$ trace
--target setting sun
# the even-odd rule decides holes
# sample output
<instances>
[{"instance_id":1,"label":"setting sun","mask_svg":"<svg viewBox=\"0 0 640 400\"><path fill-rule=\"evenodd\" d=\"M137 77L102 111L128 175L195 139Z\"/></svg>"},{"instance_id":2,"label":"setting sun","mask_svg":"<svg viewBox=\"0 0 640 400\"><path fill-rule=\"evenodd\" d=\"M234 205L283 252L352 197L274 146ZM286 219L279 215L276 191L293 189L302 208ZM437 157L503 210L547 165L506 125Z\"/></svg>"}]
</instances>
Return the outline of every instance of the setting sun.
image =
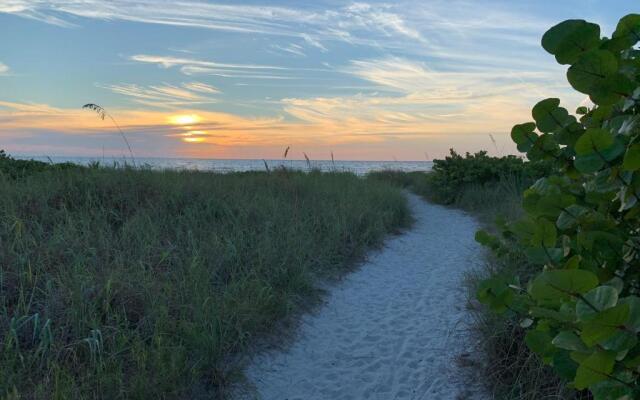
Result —
<instances>
[{"instance_id":1,"label":"setting sun","mask_svg":"<svg viewBox=\"0 0 640 400\"><path fill-rule=\"evenodd\" d=\"M198 115L194 114L190 114L186 115L177 115L171 116L169 120L172 124L179 125L188 125L195 124L201 121L201 119Z\"/></svg>"},{"instance_id":2,"label":"setting sun","mask_svg":"<svg viewBox=\"0 0 640 400\"><path fill-rule=\"evenodd\" d=\"M185 137L182 139L184 142L193 143L199 143L204 141L204 138L200 137Z\"/></svg>"}]
</instances>

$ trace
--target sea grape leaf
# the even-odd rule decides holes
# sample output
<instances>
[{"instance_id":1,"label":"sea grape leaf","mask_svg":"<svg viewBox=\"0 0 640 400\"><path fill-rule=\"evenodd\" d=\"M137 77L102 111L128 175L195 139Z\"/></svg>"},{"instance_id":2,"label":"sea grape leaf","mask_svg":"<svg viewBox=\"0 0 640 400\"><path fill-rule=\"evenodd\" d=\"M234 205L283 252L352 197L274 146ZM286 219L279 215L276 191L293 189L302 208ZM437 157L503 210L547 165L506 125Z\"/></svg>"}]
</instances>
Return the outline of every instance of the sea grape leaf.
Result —
<instances>
[{"instance_id":1,"label":"sea grape leaf","mask_svg":"<svg viewBox=\"0 0 640 400\"><path fill-rule=\"evenodd\" d=\"M539 274L533 281L530 290L531 296L536 300L550 300L569 297L570 295L581 294L585 293L594 288L598 285L598 279L596 275L589 271L578 269L573 269L569 270L546 270Z\"/></svg>"},{"instance_id":2,"label":"sea grape leaf","mask_svg":"<svg viewBox=\"0 0 640 400\"><path fill-rule=\"evenodd\" d=\"M618 299L618 292L614 287L608 286L599 286L584 294L583 298L579 299L576 304L576 314L579 321L584 321L594 316L601 311L616 306Z\"/></svg>"},{"instance_id":3,"label":"sea grape leaf","mask_svg":"<svg viewBox=\"0 0 640 400\"><path fill-rule=\"evenodd\" d=\"M603 167L607 161L611 161L624 152L624 147L619 141L615 139L609 131L601 128L591 128L586 130L584 134L578 139L575 145L576 154L575 165L577 169L585 173L595 172Z\"/></svg>"},{"instance_id":4,"label":"sea grape leaf","mask_svg":"<svg viewBox=\"0 0 640 400\"><path fill-rule=\"evenodd\" d=\"M576 202L576 198L572 195L563 193L559 191L552 191L540 192L536 186L534 186L524 191L523 207L530 215L539 217L542 216L549 217L556 219L562 211Z\"/></svg>"},{"instance_id":5,"label":"sea grape leaf","mask_svg":"<svg viewBox=\"0 0 640 400\"><path fill-rule=\"evenodd\" d=\"M619 353L630 349L634 347L637 343L637 337L635 333L630 332L622 330L617 330L610 338L602 342L601 345L604 349L610 350Z\"/></svg>"},{"instance_id":6,"label":"sea grape leaf","mask_svg":"<svg viewBox=\"0 0 640 400\"><path fill-rule=\"evenodd\" d=\"M532 115L539 130L544 133L550 133L559 131L572 122L576 122L575 117L569 115L567 110L559 106L560 102L559 98L548 98L537 103L532 110Z\"/></svg>"},{"instance_id":7,"label":"sea grape leaf","mask_svg":"<svg viewBox=\"0 0 640 400\"><path fill-rule=\"evenodd\" d=\"M633 393L633 390L628 386L623 383L611 380L605 380L595 384L590 387L590 390L594 400L630 400L636 398Z\"/></svg>"},{"instance_id":8,"label":"sea grape leaf","mask_svg":"<svg viewBox=\"0 0 640 400\"><path fill-rule=\"evenodd\" d=\"M527 153L528 158L533 161L538 160L551 159L555 157L559 149L558 144L553 135L549 134L541 134L536 140L531 147Z\"/></svg>"},{"instance_id":9,"label":"sea grape leaf","mask_svg":"<svg viewBox=\"0 0 640 400\"><path fill-rule=\"evenodd\" d=\"M624 157L623 164L623 169L630 171L635 171L640 169L640 144L632 144L627 150Z\"/></svg>"},{"instance_id":10,"label":"sea grape leaf","mask_svg":"<svg viewBox=\"0 0 640 400\"><path fill-rule=\"evenodd\" d=\"M530 316L537 318L547 318L563 322L571 322L575 320L574 313L566 310L562 310L558 311L552 309L540 307L532 307L530 310Z\"/></svg>"},{"instance_id":11,"label":"sea grape leaf","mask_svg":"<svg viewBox=\"0 0 640 400\"><path fill-rule=\"evenodd\" d=\"M619 304L625 304L629 306L629 318L626 325L628 329L629 329L636 333L640 332L640 298L636 296L628 296L619 300Z\"/></svg>"},{"instance_id":12,"label":"sea grape leaf","mask_svg":"<svg viewBox=\"0 0 640 400\"><path fill-rule=\"evenodd\" d=\"M624 288L624 281L620 278L616 276L610 280L604 283L603 285L609 286L615 289L619 296L622 292Z\"/></svg>"},{"instance_id":13,"label":"sea grape leaf","mask_svg":"<svg viewBox=\"0 0 640 400\"><path fill-rule=\"evenodd\" d=\"M576 156L574 163L576 169L583 173L590 173L595 172L601 169L605 164L605 163L597 154L594 153L586 155L580 156Z\"/></svg>"},{"instance_id":14,"label":"sea grape leaf","mask_svg":"<svg viewBox=\"0 0 640 400\"><path fill-rule=\"evenodd\" d=\"M630 14L622 18L621 18L612 36L613 39L619 39L621 50L634 46L640 39L640 14Z\"/></svg>"},{"instance_id":15,"label":"sea grape leaf","mask_svg":"<svg viewBox=\"0 0 640 400\"><path fill-rule=\"evenodd\" d=\"M570 84L577 90L582 93L590 95L593 101L599 104L610 104L614 102L607 95L613 93L620 91L619 87L622 83L617 75L618 73L618 63L616 58L611 52L604 50L593 50L582 55L567 71L567 77Z\"/></svg>"},{"instance_id":16,"label":"sea grape leaf","mask_svg":"<svg viewBox=\"0 0 640 400\"><path fill-rule=\"evenodd\" d=\"M550 335L546 332L538 330L529 330L525 337L525 342L530 349L537 354L544 358L552 355L556 350L555 346L552 343L552 339Z\"/></svg>"},{"instance_id":17,"label":"sea grape leaf","mask_svg":"<svg viewBox=\"0 0 640 400\"><path fill-rule=\"evenodd\" d=\"M508 308L512 301L514 296L513 290L509 287L506 281L497 277L496 277L482 281L477 291L477 297L480 302L490 307L494 311L498 313L505 312Z\"/></svg>"},{"instance_id":18,"label":"sea grape leaf","mask_svg":"<svg viewBox=\"0 0 640 400\"><path fill-rule=\"evenodd\" d=\"M556 225L559 229L564 230L569 229L576 225L581 217L589 212L589 209L583 206L575 204L572 204L565 208L560 214L556 222Z\"/></svg>"},{"instance_id":19,"label":"sea grape leaf","mask_svg":"<svg viewBox=\"0 0 640 400\"><path fill-rule=\"evenodd\" d=\"M522 124L518 124L513 127L511 133L511 137L513 141L517 144L517 147L520 152L525 152L529 151L539 136L534 132L536 124L532 122Z\"/></svg>"},{"instance_id":20,"label":"sea grape leaf","mask_svg":"<svg viewBox=\"0 0 640 400\"><path fill-rule=\"evenodd\" d=\"M628 304L620 304L616 306L605 310L598 313L589 320L582 324L581 338L586 345L591 347L612 337L619 329L623 325L628 321L630 312Z\"/></svg>"},{"instance_id":21,"label":"sea grape leaf","mask_svg":"<svg viewBox=\"0 0 640 400\"><path fill-rule=\"evenodd\" d=\"M581 390L606 379L613 370L615 363L615 353L608 351L596 351L579 364L574 382L575 387Z\"/></svg>"},{"instance_id":22,"label":"sea grape leaf","mask_svg":"<svg viewBox=\"0 0 640 400\"><path fill-rule=\"evenodd\" d=\"M584 134L580 137L576 143L575 148L577 155L584 155L591 154L595 152L601 152L613 146L614 140L613 136L607 130L600 128L591 128L586 130Z\"/></svg>"},{"instance_id":23,"label":"sea grape leaf","mask_svg":"<svg viewBox=\"0 0 640 400\"><path fill-rule=\"evenodd\" d=\"M557 347L562 349L574 351L588 351L587 347L582 341L574 332L570 331L561 331L556 335L552 341L552 344Z\"/></svg>"},{"instance_id":24,"label":"sea grape leaf","mask_svg":"<svg viewBox=\"0 0 640 400\"><path fill-rule=\"evenodd\" d=\"M560 130L556 131L556 137L559 144L566 145L570 145L564 149L567 151L570 151L579 137L584 133L584 129L581 124L576 121L574 117L570 117L576 122L571 122L566 125Z\"/></svg>"},{"instance_id":25,"label":"sea grape leaf","mask_svg":"<svg viewBox=\"0 0 640 400\"><path fill-rule=\"evenodd\" d=\"M555 247L557 239L557 233L555 225L551 222L542 218L537 221L531 240L531 244L535 246L539 246L549 248Z\"/></svg>"},{"instance_id":26,"label":"sea grape leaf","mask_svg":"<svg viewBox=\"0 0 640 400\"><path fill-rule=\"evenodd\" d=\"M523 250L529 261L535 264L546 264L550 262L554 264L560 262L563 257L563 248L555 248L533 247L528 247Z\"/></svg>"},{"instance_id":27,"label":"sea grape leaf","mask_svg":"<svg viewBox=\"0 0 640 400\"><path fill-rule=\"evenodd\" d=\"M574 380L577 370L578 364L574 361L571 358L568 351L557 351L554 355L552 364L554 369L558 374L562 378L568 381Z\"/></svg>"},{"instance_id":28,"label":"sea grape leaf","mask_svg":"<svg viewBox=\"0 0 640 400\"><path fill-rule=\"evenodd\" d=\"M552 27L543 35L541 43L543 48L548 52L554 55L557 61L561 64L571 64L575 62L581 54L588 50L596 48L600 43L600 27L596 24L590 23L583 20L566 20Z\"/></svg>"}]
</instances>

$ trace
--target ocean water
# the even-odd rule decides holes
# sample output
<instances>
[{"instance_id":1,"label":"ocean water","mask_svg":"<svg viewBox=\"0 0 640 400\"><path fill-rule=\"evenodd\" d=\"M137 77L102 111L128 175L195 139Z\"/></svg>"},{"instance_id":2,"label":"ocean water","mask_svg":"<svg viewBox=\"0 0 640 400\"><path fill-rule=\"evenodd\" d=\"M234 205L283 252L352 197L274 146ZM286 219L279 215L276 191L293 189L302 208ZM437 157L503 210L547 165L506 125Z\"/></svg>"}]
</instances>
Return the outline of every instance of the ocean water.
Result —
<instances>
[{"instance_id":1,"label":"ocean water","mask_svg":"<svg viewBox=\"0 0 640 400\"><path fill-rule=\"evenodd\" d=\"M304 160L249 160L215 159L165 158L136 158L136 165L156 169L177 169L211 171L223 173L232 172L257 171L264 171L266 163L271 170L283 166L287 168L298 170L309 170L309 167L325 171L342 171L351 172L359 175L363 175L370 171L389 170L396 170L408 172L415 171L430 171L432 167L432 161L350 161L312 160L308 163ZM40 161L57 163L64 162L71 162L84 165L94 162L98 162L103 165L107 165L131 163L130 159L118 158L66 157L58 157L16 156L15 158L40 160Z\"/></svg>"}]
</instances>

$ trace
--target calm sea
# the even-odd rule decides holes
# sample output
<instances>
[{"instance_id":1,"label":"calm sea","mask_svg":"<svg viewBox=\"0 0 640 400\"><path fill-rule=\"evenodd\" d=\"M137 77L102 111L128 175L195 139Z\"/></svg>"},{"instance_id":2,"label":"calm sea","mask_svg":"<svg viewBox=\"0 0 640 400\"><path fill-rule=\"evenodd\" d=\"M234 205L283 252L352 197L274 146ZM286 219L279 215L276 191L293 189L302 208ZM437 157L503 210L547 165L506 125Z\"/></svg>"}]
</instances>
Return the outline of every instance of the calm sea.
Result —
<instances>
[{"instance_id":1,"label":"calm sea","mask_svg":"<svg viewBox=\"0 0 640 400\"><path fill-rule=\"evenodd\" d=\"M136 158L137 165L145 166L156 169L180 169L210 171L221 172L220 173L265 170L265 161L261 160L204 159L158 158ZM323 171L346 171L361 175L371 171L385 170L416 171L431 171L432 161L350 161L310 160L311 168L319 169ZM126 160L122 158L61 157L30 156L16 156L15 158L40 160L46 162L71 162L84 165L97 161L104 165L123 164ZM308 170L309 166L305 160L265 160L271 170L282 166L298 170Z\"/></svg>"}]
</instances>

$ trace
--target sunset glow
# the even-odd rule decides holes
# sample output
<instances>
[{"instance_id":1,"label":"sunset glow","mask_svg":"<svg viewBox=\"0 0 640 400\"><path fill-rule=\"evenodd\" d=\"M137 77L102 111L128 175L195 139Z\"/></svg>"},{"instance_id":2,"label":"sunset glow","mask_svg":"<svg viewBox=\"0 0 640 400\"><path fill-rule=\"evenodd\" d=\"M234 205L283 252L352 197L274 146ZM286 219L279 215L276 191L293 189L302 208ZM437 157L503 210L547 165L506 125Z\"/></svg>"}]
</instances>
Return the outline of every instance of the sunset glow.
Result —
<instances>
[{"instance_id":1,"label":"sunset glow","mask_svg":"<svg viewBox=\"0 0 640 400\"><path fill-rule=\"evenodd\" d=\"M508 135L513 124L531 120L531 108L541 97L558 96L569 111L584 103L586 97L570 89L565 77L566 70L540 47L540 37L547 28L566 18L584 18L601 24L610 33L620 15L635 11L635 1L597 2L572 0L564 2L449 1L349 2L321 2L311 5L288 1L219 4L212 1L152 2L137 0L115 2L46 0L37 2L18 0L0 8L0 35L11 40L0 41L0 147L14 154L93 156L107 154L119 156L127 152L113 122L80 108L83 104L96 102L105 108L128 137L135 153L141 156L221 158L278 158L287 146L291 146L290 158L303 158L303 152L317 159L328 159L332 153L339 159L418 160L443 156L452 147L462 152L484 149L495 155L517 152Z\"/></svg>"},{"instance_id":2,"label":"sunset glow","mask_svg":"<svg viewBox=\"0 0 640 400\"><path fill-rule=\"evenodd\" d=\"M172 124L181 125L190 125L195 124L201 121L201 119L198 115L194 114L190 114L192 115L177 115L170 117L170 121Z\"/></svg>"}]
</instances>

